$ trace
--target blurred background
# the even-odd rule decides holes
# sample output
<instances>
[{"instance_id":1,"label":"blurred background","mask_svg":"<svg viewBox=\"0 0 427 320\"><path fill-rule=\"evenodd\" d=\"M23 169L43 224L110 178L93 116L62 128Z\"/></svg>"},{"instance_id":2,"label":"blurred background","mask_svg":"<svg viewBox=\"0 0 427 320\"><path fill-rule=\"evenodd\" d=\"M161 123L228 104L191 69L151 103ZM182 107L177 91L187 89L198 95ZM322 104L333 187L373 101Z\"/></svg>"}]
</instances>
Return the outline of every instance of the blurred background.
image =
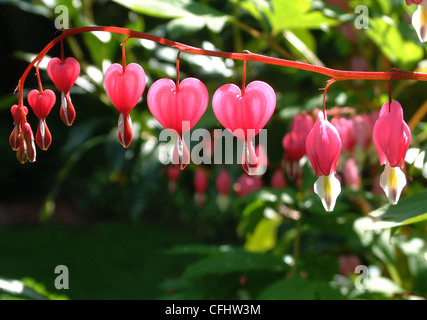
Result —
<instances>
[{"instance_id":1,"label":"blurred background","mask_svg":"<svg viewBox=\"0 0 427 320\"><path fill-rule=\"evenodd\" d=\"M411 24L411 16L417 5L407 6L403 0L331 0L327 1L235 0L220 1L116 0L54 0L14 1L0 0L0 18L2 22L0 61L0 148L0 299L424 299L427 295L427 238L426 161L427 137L425 83L400 80L392 82L392 97L402 103L405 119L412 131L412 143L406 159L407 186L398 205L390 207L382 189L378 190L378 176L383 170L369 135L381 105L388 100L389 83L385 81L345 81L334 84L328 91L326 106L334 116L350 122L353 146L342 153L338 168L343 189L333 213L326 213L313 189L316 177L306 156L292 164L282 142L295 116L302 114L314 117L321 106L327 77L304 71L258 63L247 63L247 82L262 80L274 87L277 97L276 111L266 126L268 133L267 154L257 153L268 165L266 173L256 178L247 177L241 165L191 164L180 173L160 162L163 146L158 139L162 128L147 109L146 94L150 85L159 78L174 78L177 50L147 40L133 39L126 42L127 62L139 62L148 77L142 100L132 112L134 140L127 150L117 140L117 112L106 95L103 84L103 74L111 63L121 62L121 45L125 36L106 33L87 33L66 38L64 55L75 57L80 63L82 72L70 94L78 115L71 129L65 126L59 116L59 97L47 121L54 140L48 151L38 150L36 162L21 165L7 142L14 125L9 107L18 102L14 90L27 65L57 34L55 9L59 4L68 7L70 27L97 25L125 27L209 50L256 53L339 69L359 71L388 71L396 68L426 72L426 51ZM206 85L211 98L216 89L227 83L242 84L243 62L182 53L180 63L181 78L197 77ZM208 109L194 128L222 129L209 104ZM54 46L40 67L43 86L58 92L46 72L47 59L60 55L59 46ZM69 289L58 290L55 285L57 265L65 265L69 272ZM25 93L38 86L34 69L25 82ZM355 178L346 177L348 159L356 164ZM27 118L35 131L38 119L30 112ZM364 23L365 28L356 28L356 21Z\"/></svg>"}]
</instances>

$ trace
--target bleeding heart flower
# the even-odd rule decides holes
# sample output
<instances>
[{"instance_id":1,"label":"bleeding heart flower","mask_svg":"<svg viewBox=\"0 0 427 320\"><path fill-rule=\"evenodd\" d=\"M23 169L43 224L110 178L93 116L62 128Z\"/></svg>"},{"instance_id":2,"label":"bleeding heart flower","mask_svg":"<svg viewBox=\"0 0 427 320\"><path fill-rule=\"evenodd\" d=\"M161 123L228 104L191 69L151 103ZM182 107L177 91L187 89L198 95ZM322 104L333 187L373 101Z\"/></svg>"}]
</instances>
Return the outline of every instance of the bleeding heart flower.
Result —
<instances>
[{"instance_id":1,"label":"bleeding heart flower","mask_svg":"<svg viewBox=\"0 0 427 320\"><path fill-rule=\"evenodd\" d=\"M52 141L52 137L46 123L46 119L56 101L56 96L52 90L45 90L41 92L37 90L31 90L28 94L27 99L30 106L35 114L39 120L38 128L36 134L36 142L39 147L43 150L47 150L50 145Z\"/></svg>"},{"instance_id":2,"label":"bleeding heart flower","mask_svg":"<svg viewBox=\"0 0 427 320\"><path fill-rule=\"evenodd\" d=\"M167 168L167 173L169 180L169 190L171 194L174 194L176 190L176 188L177 182L180 176L180 172L175 166L171 166Z\"/></svg>"},{"instance_id":3,"label":"bleeding heart flower","mask_svg":"<svg viewBox=\"0 0 427 320\"><path fill-rule=\"evenodd\" d=\"M194 183L196 191L195 198L196 198L196 202L198 206L202 206L204 204L205 200L205 195L208 185L208 178L205 171L201 168L197 168L194 179Z\"/></svg>"},{"instance_id":4,"label":"bleeding heart flower","mask_svg":"<svg viewBox=\"0 0 427 320\"><path fill-rule=\"evenodd\" d=\"M370 116L366 114L361 114L363 115L356 115L352 118L353 126L355 134L356 142L361 148L365 150L368 149L371 143L372 139L372 131L373 125L372 125L370 120Z\"/></svg>"},{"instance_id":5,"label":"bleeding heart flower","mask_svg":"<svg viewBox=\"0 0 427 320\"><path fill-rule=\"evenodd\" d=\"M229 206L230 200L228 194L231 184L231 178L227 171L224 169L222 169L216 180L216 185L219 195L218 193L217 202L218 206L223 212Z\"/></svg>"},{"instance_id":6,"label":"bleeding heart flower","mask_svg":"<svg viewBox=\"0 0 427 320\"><path fill-rule=\"evenodd\" d=\"M69 93L80 73L80 66L77 60L71 57L69 57L64 60L55 57L50 60L47 67L47 71L49 76L55 85L57 89L61 92L61 109L60 114L62 121L70 127L75 119L76 113L70 97Z\"/></svg>"},{"instance_id":7,"label":"bleeding heart flower","mask_svg":"<svg viewBox=\"0 0 427 320\"><path fill-rule=\"evenodd\" d=\"M314 125L314 119L309 115L296 115L291 122L291 131L285 135L282 141L282 145L285 151L285 155L284 159L287 173L292 178L299 177L302 173L299 163L300 159L306 154L306 139L308 134Z\"/></svg>"},{"instance_id":8,"label":"bleeding heart flower","mask_svg":"<svg viewBox=\"0 0 427 320\"><path fill-rule=\"evenodd\" d=\"M184 134L192 128L200 119L206 110L209 100L209 94L204 84L199 80L195 78L187 78L181 81L178 86L170 79L163 78L158 80L150 86L147 97L148 106L152 114L159 122L163 127L173 133L176 137L176 143L173 154L173 163L182 170L187 166L190 161L189 153L184 141Z\"/></svg>"},{"instance_id":9,"label":"bleeding heart flower","mask_svg":"<svg viewBox=\"0 0 427 320\"><path fill-rule=\"evenodd\" d=\"M351 158L349 158L345 163L343 167L343 177L345 182L347 186L354 190L358 190L360 188L361 180L355 159Z\"/></svg>"},{"instance_id":10,"label":"bleeding heart flower","mask_svg":"<svg viewBox=\"0 0 427 320\"><path fill-rule=\"evenodd\" d=\"M276 100L276 96L274 90L267 83L260 81L252 81L245 89L244 95L238 86L231 84L224 85L217 89L213 97L212 104L214 113L221 124L234 135L242 141L243 145L242 165L246 172L251 175L255 174L259 162L253 147L252 139L260 132L268 121L275 110Z\"/></svg>"},{"instance_id":11,"label":"bleeding heart flower","mask_svg":"<svg viewBox=\"0 0 427 320\"><path fill-rule=\"evenodd\" d=\"M334 118L331 120L331 124L335 127L339 134L342 142L342 149L343 149L353 154L354 149L356 144L356 138L353 126L353 122L351 120L344 118Z\"/></svg>"},{"instance_id":12,"label":"bleeding heart flower","mask_svg":"<svg viewBox=\"0 0 427 320\"><path fill-rule=\"evenodd\" d=\"M216 180L216 186L219 193L220 194L228 194L231 184L231 179L228 173L225 169L222 169Z\"/></svg>"},{"instance_id":13,"label":"bleeding heart flower","mask_svg":"<svg viewBox=\"0 0 427 320\"><path fill-rule=\"evenodd\" d=\"M260 176L249 176L245 174L242 174L238 179L238 180L233 187L234 191L237 193L238 197L242 197L250 193L260 189L263 187L263 182Z\"/></svg>"},{"instance_id":14,"label":"bleeding heart flower","mask_svg":"<svg viewBox=\"0 0 427 320\"><path fill-rule=\"evenodd\" d=\"M314 186L315 193L319 196L326 211L331 212L334 208L337 198L341 191L340 183L335 174L338 161L341 151L341 141L340 136L337 130L327 119L323 111L320 111L318 115L315 125L307 136L306 145L307 154L318 178Z\"/></svg>"},{"instance_id":15,"label":"bleeding heart flower","mask_svg":"<svg viewBox=\"0 0 427 320\"><path fill-rule=\"evenodd\" d=\"M28 122L26 122L21 125L21 138L20 147L18 150L17 155L18 159L22 164L26 161L34 162L36 158L36 150L34 142L34 136L31 127Z\"/></svg>"},{"instance_id":16,"label":"bleeding heart flower","mask_svg":"<svg viewBox=\"0 0 427 320\"><path fill-rule=\"evenodd\" d=\"M123 147L127 148L130 144L133 137L130 113L141 98L146 84L146 78L145 73L141 66L135 63L131 63L124 67L118 63L114 63L106 71L104 79L104 84L106 92L115 107L120 113L118 124L119 131L118 134L118 138Z\"/></svg>"},{"instance_id":17,"label":"bleeding heart flower","mask_svg":"<svg viewBox=\"0 0 427 320\"><path fill-rule=\"evenodd\" d=\"M379 117L374 126L373 133L373 141L378 153L381 165L385 164L385 169L380 178L380 184L392 205L398 202L402 190L406 184L406 179L405 174L401 171L404 167L404 160L411 141L411 133L409 128L403 118L403 109L399 102L393 101L391 105L387 102L382 106Z\"/></svg>"},{"instance_id":18,"label":"bleeding heart flower","mask_svg":"<svg viewBox=\"0 0 427 320\"><path fill-rule=\"evenodd\" d=\"M277 169L274 173L271 179L271 186L274 188L285 188L287 185L287 183L283 173L280 169Z\"/></svg>"},{"instance_id":19,"label":"bleeding heart flower","mask_svg":"<svg viewBox=\"0 0 427 320\"><path fill-rule=\"evenodd\" d=\"M21 107L23 108L18 107L16 104L11 107L11 112L14 119L14 128L9 138L10 145L14 151L18 151L18 150L20 146L20 141L19 139L21 131L21 123L25 123L26 121L26 116L28 113L28 108L24 106Z\"/></svg>"}]
</instances>

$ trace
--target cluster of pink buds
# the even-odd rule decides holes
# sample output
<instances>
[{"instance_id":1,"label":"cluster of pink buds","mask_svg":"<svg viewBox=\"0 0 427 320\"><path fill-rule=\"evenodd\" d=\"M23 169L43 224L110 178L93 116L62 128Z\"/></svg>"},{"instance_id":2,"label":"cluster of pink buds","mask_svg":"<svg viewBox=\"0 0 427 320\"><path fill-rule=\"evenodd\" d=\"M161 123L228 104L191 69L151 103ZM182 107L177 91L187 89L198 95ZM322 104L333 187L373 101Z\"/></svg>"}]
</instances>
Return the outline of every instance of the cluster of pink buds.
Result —
<instances>
[{"instance_id":1,"label":"cluster of pink buds","mask_svg":"<svg viewBox=\"0 0 427 320\"><path fill-rule=\"evenodd\" d=\"M14 128L10 136L9 141L11 146L14 151L17 151L17 158L19 162L24 163L29 160L31 162L35 161L36 155L36 150L34 142L34 136L31 127L27 121L26 116L28 113L28 109L24 106L12 105L11 111L14 121Z\"/></svg>"},{"instance_id":2,"label":"cluster of pink buds","mask_svg":"<svg viewBox=\"0 0 427 320\"><path fill-rule=\"evenodd\" d=\"M411 141L411 133L403 118L403 109L397 101L393 101L390 105L389 101L383 105L379 114L374 113L373 116L379 118L373 121L372 116L364 115L354 116L350 119L344 118L335 118L329 122L324 111L319 112L316 122L307 137L306 144L306 151L311 163L318 178L314 186L315 193L319 196L326 211L331 212L334 208L337 198L341 191L341 184L336 174L338 162L342 149L346 151L349 155L343 166L343 174L344 182L352 189L360 189L361 179L353 153L357 145L366 150L369 146L372 138L382 166L385 164L385 169L378 181L391 204L396 204L406 183L406 177L402 170L404 166L404 160Z\"/></svg>"},{"instance_id":3,"label":"cluster of pink buds","mask_svg":"<svg viewBox=\"0 0 427 320\"><path fill-rule=\"evenodd\" d=\"M27 100L31 108L39 120L38 126L35 139L31 127L27 121L26 116L29 110L22 104L12 106L11 110L14 120L14 128L9 140L13 150L17 151L17 157L20 163L24 163L27 161L34 162L36 159L36 150L34 142L35 140L40 149L47 150L52 142L52 136L46 122L46 119L56 101L55 93L51 90L43 90L40 78L38 64L37 66L37 76L39 84L39 90L34 89L28 93ZM70 57L65 59L53 58L49 61L47 68L48 74L55 86L61 93L61 104L60 115L62 120L69 126L73 123L76 113L70 97L70 91L80 73L80 64L73 58Z\"/></svg>"}]
</instances>

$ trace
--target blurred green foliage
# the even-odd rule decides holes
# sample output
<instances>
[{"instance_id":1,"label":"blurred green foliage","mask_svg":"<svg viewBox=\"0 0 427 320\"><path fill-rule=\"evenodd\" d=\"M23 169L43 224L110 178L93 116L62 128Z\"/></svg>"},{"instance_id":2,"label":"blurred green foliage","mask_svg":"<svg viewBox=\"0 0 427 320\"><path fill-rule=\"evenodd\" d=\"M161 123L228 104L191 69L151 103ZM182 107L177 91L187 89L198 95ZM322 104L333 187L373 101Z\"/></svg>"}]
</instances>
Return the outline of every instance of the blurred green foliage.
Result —
<instances>
[{"instance_id":1,"label":"blurred green foliage","mask_svg":"<svg viewBox=\"0 0 427 320\"><path fill-rule=\"evenodd\" d=\"M224 211L218 209L215 179L223 166L204 165L210 180L205 206L199 208L194 201L193 177L197 166L191 163L180 175L176 194L168 194L168 180L165 167L158 161L162 146L157 139L161 128L148 111L144 94L141 104L132 112L134 139L129 149L124 150L117 140L117 115L103 89L103 74L110 63L120 61L122 36L103 33L87 33L66 39L66 54L76 57L82 66L81 77L72 92L77 118L72 128L65 130L53 111L47 120L54 138L50 151L39 153L37 163L20 166L16 161L6 138L0 141L2 168L1 193L6 201L46 198L40 217L44 221L53 216L56 201L72 202L84 219L129 218L140 220L147 216L157 216L209 243L230 243L229 246L195 246L177 247L167 252L172 255L196 254L201 258L185 267L179 277L163 281L161 298L184 299L374 299L426 297L427 293L426 208L425 192L427 135L426 118L416 113L425 108L424 84L411 81L393 81L393 97L404 106L406 120L413 126L412 137L413 159L407 163L408 183L400 203L393 207L386 205L386 198L373 194L375 175L381 171L374 148L359 151L363 189L356 191L344 188L333 213L327 215L312 188L315 176L307 162L303 165L304 179L298 183L289 179L287 188L275 189L269 187L274 169L281 168L283 152L281 142L294 115L322 107L322 89L328 80L323 76L302 71L256 63L248 63L247 81L262 80L270 84L278 94L276 112L267 125L269 168L263 178L265 188L241 198L230 190L231 205ZM0 87L1 132L7 137L12 129L9 109L16 99L12 92L29 59L54 37L54 7L65 4L69 10L71 27L91 25L113 25L145 32L205 49L235 52L251 52L346 70L387 71L395 67L407 70L426 71L425 46L420 43L410 23L410 18L415 6L409 7L401 0L302 1L260 0L197 1L187 0L77 1L37 0L31 1L1 1L1 16L8 31L1 34L11 46L2 51L1 60L8 75ZM328 91L327 107L349 107L352 113L372 113L388 99L388 83L384 81L347 81L334 84ZM218 87L226 83L241 84L242 62L182 53L180 66L181 78L195 76L204 82L211 96ZM126 42L127 61L140 63L148 77L147 88L160 77L174 78L177 50L145 40L133 39ZM357 288L358 274L340 274L341 257L354 255L370 270L363 289ZM359 4L369 8L369 28L358 30L354 26ZM210 107L195 128L215 129L220 127ZM239 164L225 167L235 183L243 171ZM46 88L55 88L43 71L42 80ZM26 91L37 83L30 73L26 86ZM49 56L59 55L59 48L53 48ZM16 27L13 23L17 16L20 22ZM33 124L36 120L34 116L28 116Z\"/></svg>"}]
</instances>

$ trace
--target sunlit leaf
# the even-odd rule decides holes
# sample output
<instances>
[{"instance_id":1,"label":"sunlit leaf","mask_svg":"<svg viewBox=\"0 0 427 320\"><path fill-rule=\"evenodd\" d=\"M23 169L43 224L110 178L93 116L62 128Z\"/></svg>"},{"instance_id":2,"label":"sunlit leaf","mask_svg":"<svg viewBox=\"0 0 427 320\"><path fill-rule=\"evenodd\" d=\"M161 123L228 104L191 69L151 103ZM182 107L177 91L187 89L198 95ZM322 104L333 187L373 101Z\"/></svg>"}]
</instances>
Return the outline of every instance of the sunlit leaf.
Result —
<instances>
[{"instance_id":1,"label":"sunlit leaf","mask_svg":"<svg viewBox=\"0 0 427 320\"><path fill-rule=\"evenodd\" d=\"M388 204L370 213L370 216L380 220L377 221L372 224L369 229L375 229L388 228L421 222L427 220L427 190L407 197L400 200L398 204L393 206L393 205Z\"/></svg>"}]
</instances>

